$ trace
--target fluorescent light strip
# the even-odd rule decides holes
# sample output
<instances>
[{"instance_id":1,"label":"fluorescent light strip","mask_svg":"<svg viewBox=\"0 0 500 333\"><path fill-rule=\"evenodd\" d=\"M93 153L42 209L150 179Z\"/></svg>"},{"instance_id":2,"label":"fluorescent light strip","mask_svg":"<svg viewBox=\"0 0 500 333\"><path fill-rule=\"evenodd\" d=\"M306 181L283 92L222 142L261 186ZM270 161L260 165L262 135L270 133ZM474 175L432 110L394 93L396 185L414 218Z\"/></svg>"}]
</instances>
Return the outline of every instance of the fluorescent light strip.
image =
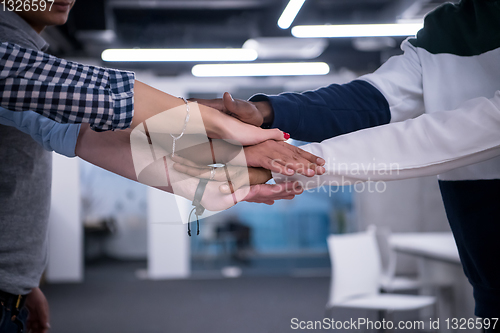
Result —
<instances>
[{"instance_id":1,"label":"fluorescent light strip","mask_svg":"<svg viewBox=\"0 0 500 333\"><path fill-rule=\"evenodd\" d=\"M413 23L411 24L372 24L350 25L324 25L296 26L292 28L292 36L299 38L325 38L348 37L370 37L393 36L413 36L423 27L423 23Z\"/></svg>"},{"instance_id":2,"label":"fluorescent light strip","mask_svg":"<svg viewBox=\"0 0 500 333\"><path fill-rule=\"evenodd\" d=\"M290 1L285 9L282 14L278 21L278 26L282 29L288 29L291 25L295 19L302 7L305 2L305 0L290 0Z\"/></svg>"},{"instance_id":3,"label":"fluorescent light strip","mask_svg":"<svg viewBox=\"0 0 500 333\"><path fill-rule=\"evenodd\" d=\"M311 62L309 63L264 63L242 64L229 64L197 65L192 68L192 74L197 77L236 77L259 76L294 76L317 75L325 75L329 73L330 69L329 65L323 62Z\"/></svg>"},{"instance_id":4,"label":"fluorescent light strip","mask_svg":"<svg viewBox=\"0 0 500 333\"><path fill-rule=\"evenodd\" d=\"M255 50L249 49L231 49L226 49L108 49L102 52L102 60L110 62L193 62L243 61L253 61L257 59L258 54Z\"/></svg>"}]
</instances>

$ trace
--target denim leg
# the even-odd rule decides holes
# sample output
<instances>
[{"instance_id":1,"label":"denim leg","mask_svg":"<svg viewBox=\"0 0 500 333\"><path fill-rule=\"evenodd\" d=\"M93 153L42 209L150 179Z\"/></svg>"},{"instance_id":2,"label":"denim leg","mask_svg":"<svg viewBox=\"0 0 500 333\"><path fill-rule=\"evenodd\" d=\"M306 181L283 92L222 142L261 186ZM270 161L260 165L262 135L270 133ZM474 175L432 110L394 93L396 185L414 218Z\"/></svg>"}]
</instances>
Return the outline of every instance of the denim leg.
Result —
<instances>
[{"instance_id":1,"label":"denim leg","mask_svg":"<svg viewBox=\"0 0 500 333\"><path fill-rule=\"evenodd\" d=\"M24 306L16 317L14 321L12 321L12 311L6 308L0 304L0 333L25 333L27 332L26 328L26 324L28 316L28 311Z\"/></svg>"}]
</instances>

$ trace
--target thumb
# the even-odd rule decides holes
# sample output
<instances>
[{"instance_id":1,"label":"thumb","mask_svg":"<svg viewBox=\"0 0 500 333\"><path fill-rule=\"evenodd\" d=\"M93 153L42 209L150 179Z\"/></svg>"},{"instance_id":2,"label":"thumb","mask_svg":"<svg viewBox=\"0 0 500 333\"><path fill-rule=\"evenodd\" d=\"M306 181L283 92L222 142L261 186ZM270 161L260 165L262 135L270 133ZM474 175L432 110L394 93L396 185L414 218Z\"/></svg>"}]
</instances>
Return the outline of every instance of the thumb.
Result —
<instances>
[{"instance_id":1,"label":"thumb","mask_svg":"<svg viewBox=\"0 0 500 333\"><path fill-rule=\"evenodd\" d=\"M205 99L191 98L187 100L191 102L196 102L199 104L218 110L222 112L227 113L226 106L225 108L224 101L221 99Z\"/></svg>"},{"instance_id":2,"label":"thumb","mask_svg":"<svg viewBox=\"0 0 500 333\"><path fill-rule=\"evenodd\" d=\"M228 110L232 111L233 110L236 108L236 102L232 96L229 92L226 92L223 94L223 98L224 104Z\"/></svg>"}]
</instances>

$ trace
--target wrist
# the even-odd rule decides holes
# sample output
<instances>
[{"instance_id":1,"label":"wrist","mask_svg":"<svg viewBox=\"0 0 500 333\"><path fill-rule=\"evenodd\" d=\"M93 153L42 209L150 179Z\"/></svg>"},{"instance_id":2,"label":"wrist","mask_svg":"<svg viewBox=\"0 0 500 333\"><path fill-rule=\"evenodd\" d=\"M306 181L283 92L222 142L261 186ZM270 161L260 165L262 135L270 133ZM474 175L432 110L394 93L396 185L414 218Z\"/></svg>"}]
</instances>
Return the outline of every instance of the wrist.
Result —
<instances>
[{"instance_id":1,"label":"wrist","mask_svg":"<svg viewBox=\"0 0 500 333\"><path fill-rule=\"evenodd\" d=\"M202 124L207 135L209 137L213 139L219 139L223 138L225 134L224 132L226 127L221 125L224 121L224 115L219 111L203 105L198 104L200 111L202 119ZM203 131L198 132L203 134Z\"/></svg>"},{"instance_id":2,"label":"wrist","mask_svg":"<svg viewBox=\"0 0 500 333\"><path fill-rule=\"evenodd\" d=\"M274 120L274 114L272 106L270 102L268 101L259 101L257 102L252 102L260 113L262 117L263 121L263 123L259 126L266 127L270 127L272 124Z\"/></svg>"},{"instance_id":3,"label":"wrist","mask_svg":"<svg viewBox=\"0 0 500 333\"><path fill-rule=\"evenodd\" d=\"M262 168L249 168L250 185L264 184L266 183L273 178L272 173L270 170Z\"/></svg>"}]
</instances>

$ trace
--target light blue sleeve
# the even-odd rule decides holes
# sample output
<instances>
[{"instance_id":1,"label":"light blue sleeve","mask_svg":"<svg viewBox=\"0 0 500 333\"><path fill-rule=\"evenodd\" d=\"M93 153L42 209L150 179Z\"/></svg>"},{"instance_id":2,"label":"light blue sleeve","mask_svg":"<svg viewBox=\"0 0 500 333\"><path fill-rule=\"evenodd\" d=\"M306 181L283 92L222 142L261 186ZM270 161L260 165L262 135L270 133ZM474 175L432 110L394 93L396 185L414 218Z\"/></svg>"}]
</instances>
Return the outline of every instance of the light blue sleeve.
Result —
<instances>
[{"instance_id":1,"label":"light blue sleeve","mask_svg":"<svg viewBox=\"0 0 500 333\"><path fill-rule=\"evenodd\" d=\"M54 151L62 155L69 157L76 157L75 149L81 125L79 124L61 124L31 111L18 112L14 112L0 107L0 124L13 127L31 136L37 142L44 147L45 150Z\"/></svg>"}]
</instances>

